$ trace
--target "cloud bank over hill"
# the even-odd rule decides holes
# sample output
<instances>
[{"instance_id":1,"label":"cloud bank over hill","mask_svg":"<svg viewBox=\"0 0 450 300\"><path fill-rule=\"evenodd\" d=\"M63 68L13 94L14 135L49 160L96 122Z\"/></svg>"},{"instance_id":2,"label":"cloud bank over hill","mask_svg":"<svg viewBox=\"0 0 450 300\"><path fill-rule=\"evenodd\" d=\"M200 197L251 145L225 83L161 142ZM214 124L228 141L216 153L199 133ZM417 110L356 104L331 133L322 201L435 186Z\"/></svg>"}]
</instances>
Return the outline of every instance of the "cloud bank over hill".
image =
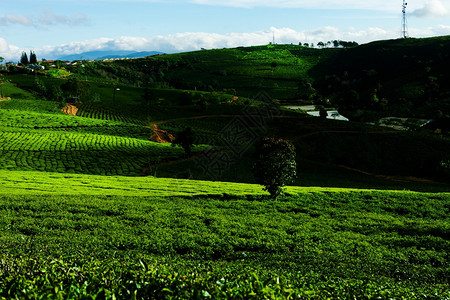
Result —
<instances>
[{"instance_id":1,"label":"cloud bank over hill","mask_svg":"<svg viewBox=\"0 0 450 300\"><path fill-rule=\"evenodd\" d=\"M271 27L270 29L247 33L235 33L221 34L201 32L188 32L157 36L146 38L125 36L114 38L101 38L52 46L46 46L34 49L20 49L16 46L9 45L7 41L0 37L0 55L8 60L17 61L22 51L34 50L39 58L54 59L67 55L92 51L109 50L152 51L171 53L204 49L260 45L270 43L275 35L275 42L281 44L317 43L333 40L355 41L359 43L365 43L376 40L400 38L400 27L398 32L390 31L380 28L369 28L365 30L356 30L352 28L345 30L330 26L308 31L297 31L290 28L279 28ZM450 34L450 26L440 26L423 30L417 30L410 28L409 32L411 37L420 37L444 35Z\"/></svg>"}]
</instances>

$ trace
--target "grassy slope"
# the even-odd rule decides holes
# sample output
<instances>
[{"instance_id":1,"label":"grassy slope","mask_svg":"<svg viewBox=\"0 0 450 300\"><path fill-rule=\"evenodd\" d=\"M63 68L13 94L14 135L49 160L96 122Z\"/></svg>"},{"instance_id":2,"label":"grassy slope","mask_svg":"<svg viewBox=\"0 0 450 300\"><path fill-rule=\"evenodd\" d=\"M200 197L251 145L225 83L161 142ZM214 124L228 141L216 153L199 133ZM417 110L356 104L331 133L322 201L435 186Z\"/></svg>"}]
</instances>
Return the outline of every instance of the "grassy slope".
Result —
<instances>
[{"instance_id":1,"label":"grassy slope","mask_svg":"<svg viewBox=\"0 0 450 300\"><path fill-rule=\"evenodd\" d=\"M108 76L118 76L125 80L133 75L141 80L168 84L173 87L180 89L197 90L207 90L212 89L219 91L226 89L235 89L240 97L254 98L263 90L275 99L286 100L299 100L298 93L299 80L310 80L309 70L319 62L331 56L341 49L313 49L292 45L270 45L253 47L229 49L221 49L174 54L130 61L118 61L111 64L98 63L92 73Z\"/></svg>"},{"instance_id":2,"label":"grassy slope","mask_svg":"<svg viewBox=\"0 0 450 300\"><path fill-rule=\"evenodd\" d=\"M68 116L60 112L56 103L47 101L14 99L9 101L0 102L0 118L1 122L0 145L0 165L2 169L19 170L33 170L110 175L137 175L150 164L163 160L181 156L182 150L178 148L173 148L166 144L159 144L147 141L153 131L146 126L123 122Z\"/></svg>"},{"instance_id":3,"label":"grassy slope","mask_svg":"<svg viewBox=\"0 0 450 300\"><path fill-rule=\"evenodd\" d=\"M42 295L81 298L85 295L126 298L135 293L137 297L164 298L176 297L191 298L198 294L203 298L211 295L215 298L233 298L296 297L331 298L418 297L444 298L449 296L448 234L450 230L448 220L450 194L438 194L317 188L291 188L292 196L273 202L262 199L261 186L171 179L108 177L102 176L3 171L0 175L1 242L0 277L0 295L6 297L14 295L20 298Z\"/></svg>"},{"instance_id":4,"label":"grassy slope","mask_svg":"<svg viewBox=\"0 0 450 300\"><path fill-rule=\"evenodd\" d=\"M27 194L82 195L103 195L126 196L169 196L216 196L220 197L229 195L236 196L258 196L269 195L264 192L261 185L230 182L207 181L171 178L158 178L150 176L142 177L105 176L99 175L58 173L31 171L14 171L0 170L0 194ZM336 188L326 187L310 187L290 186L286 188L288 194L295 195L312 192L336 192L371 191L368 189Z\"/></svg>"}]
</instances>

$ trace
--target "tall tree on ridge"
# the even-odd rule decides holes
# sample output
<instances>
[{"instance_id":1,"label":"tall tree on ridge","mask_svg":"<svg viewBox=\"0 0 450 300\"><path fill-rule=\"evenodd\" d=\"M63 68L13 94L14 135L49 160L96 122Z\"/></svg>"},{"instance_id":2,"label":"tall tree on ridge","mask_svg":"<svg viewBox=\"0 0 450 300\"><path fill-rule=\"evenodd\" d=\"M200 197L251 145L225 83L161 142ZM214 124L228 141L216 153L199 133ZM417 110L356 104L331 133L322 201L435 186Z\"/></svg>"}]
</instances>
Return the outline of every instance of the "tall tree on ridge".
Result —
<instances>
[{"instance_id":1,"label":"tall tree on ridge","mask_svg":"<svg viewBox=\"0 0 450 300\"><path fill-rule=\"evenodd\" d=\"M30 51L30 64L36 64L37 62L37 58L36 54L32 51Z\"/></svg>"},{"instance_id":2,"label":"tall tree on ridge","mask_svg":"<svg viewBox=\"0 0 450 300\"><path fill-rule=\"evenodd\" d=\"M22 57L21 55L20 63L23 65L28 65L29 63L28 57L26 53L24 52L22 52Z\"/></svg>"}]
</instances>

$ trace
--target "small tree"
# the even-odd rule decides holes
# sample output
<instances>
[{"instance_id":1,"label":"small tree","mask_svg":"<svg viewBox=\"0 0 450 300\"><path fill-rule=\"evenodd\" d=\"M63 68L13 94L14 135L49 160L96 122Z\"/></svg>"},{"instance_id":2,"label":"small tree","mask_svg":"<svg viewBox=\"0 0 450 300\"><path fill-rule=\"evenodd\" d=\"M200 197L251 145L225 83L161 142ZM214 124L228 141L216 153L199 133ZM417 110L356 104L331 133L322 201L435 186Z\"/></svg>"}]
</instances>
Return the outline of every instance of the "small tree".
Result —
<instances>
[{"instance_id":1,"label":"small tree","mask_svg":"<svg viewBox=\"0 0 450 300\"><path fill-rule=\"evenodd\" d=\"M283 187L294 179L296 175L296 153L294 145L288 141L281 139L267 138L266 136L261 142L257 149L256 156L256 161L253 170L254 175L258 183L265 186L265 190L269 192L272 199L276 200L279 195L283 192Z\"/></svg>"},{"instance_id":2,"label":"small tree","mask_svg":"<svg viewBox=\"0 0 450 300\"><path fill-rule=\"evenodd\" d=\"M34 86L34 90L42 96L45 97L47 96L47 93L48 91L46 86L45 83L36 76L35 79Z\"/></svg>"},{"instance_id":3,"label":"small tree","mask_svg":"<svg viewBox=\"0 0 450 300\"><path fill-rule=\"evenodd\" d=\"M66 96L73 97L77 97L81 99L79 100L85 100L88 96L90 93L90 85L87 83L76 78L70 78L65 83L61 85L61 88L66 95Z\"/></svg>"},{"instance_id":4,"label":"small tree","mask_svg":"<svg viewBox=\"0 0 450 300\"><path fill-rule=\"evenodd\" d=\"M60 86L58 85L53 85L49 92L49 96L50 100L62 103L64 100L64 95L62 90Z\"/></svg>"},{"instance_id":5,"label":"small tree","mask_svg":"<svg viewBox=\"0 0 450 300\"><path fill-rule=\"evenodd\" d=\"M194 133L190 127L189 127L184 130L178 133L175 138L174 143L173 141L172 146L177 146L177 145L181 146L184 150L185 154L188 158L191 154L191 150L194 143L194 139L195 139Z\"/></svg>"}]
</instances>

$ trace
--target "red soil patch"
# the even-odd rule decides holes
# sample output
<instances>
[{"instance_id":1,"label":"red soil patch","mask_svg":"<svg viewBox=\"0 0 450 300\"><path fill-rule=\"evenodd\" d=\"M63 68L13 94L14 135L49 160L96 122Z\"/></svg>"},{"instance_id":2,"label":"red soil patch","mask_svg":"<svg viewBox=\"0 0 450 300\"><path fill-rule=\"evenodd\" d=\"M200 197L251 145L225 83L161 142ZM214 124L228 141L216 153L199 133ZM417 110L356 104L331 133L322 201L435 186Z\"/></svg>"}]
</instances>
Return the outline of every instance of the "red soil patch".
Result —
<instances>
[{"instance_id":1,"label":"red soil patch","mask_svg":"<svg viewBox=\"0 0 450 300\"><path fill-rule=\"evenodd\" d=\"M151 141L159 143L172 143L175 139L175 137L171 134L169 133L165 130L160 129L157 124L153 124L152 127L154 134L148 139Z\"/></svg>"},{"instance_id":2,"label":"red soil patch","mask_svg":"<svg viewBox=\"0 0 450 300\"><path fill-rule=\"evenodd\" d=\"M68 115L76 116L78 111L78 107L75 106L70 104L66 104L66 106L62 109L60 110L64 113Z\"/></svg>"}]
</instances>

